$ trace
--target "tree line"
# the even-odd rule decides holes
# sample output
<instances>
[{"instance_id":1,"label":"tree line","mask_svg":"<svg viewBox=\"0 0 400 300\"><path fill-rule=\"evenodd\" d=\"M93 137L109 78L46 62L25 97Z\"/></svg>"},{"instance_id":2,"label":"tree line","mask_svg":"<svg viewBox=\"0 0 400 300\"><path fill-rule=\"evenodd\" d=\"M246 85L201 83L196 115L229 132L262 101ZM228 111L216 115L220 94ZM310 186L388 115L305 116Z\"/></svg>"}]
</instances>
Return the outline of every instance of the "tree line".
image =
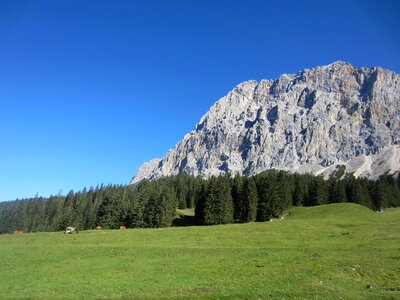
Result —
<instances>
[{"instance_id":1,"label":"tree line","mask_svg":"<svg viewBox=\"0 0 400 300\"><path fill-rule=\"evenodd\" d=\"M0 203L0 233L10 233L17 229L29 232L42 231L60 231L71 225L81 230L92 229L98 226L111 229L116 229L123 225L128 228L161 227L171 226L176 215L176 209L195 208L194 222L199 225L205 225L265 221L283 216L291 206L310 206L340 202L352 202L361 204L375 210L380 210L386 207L400 207L400 177L385 175L374 181L368 179L349 176L341 180L333 178L326 181L321 177L305 174L293 174L283 171L270 170L253 176L238 176L232 177L228 174L206 179L181 175L162 178L155 181L144 180L134 185L112 185L92 187L78 192L71 191L66 195L51 196L47 198L39 197Z\"/></svg>"}]
</instances>

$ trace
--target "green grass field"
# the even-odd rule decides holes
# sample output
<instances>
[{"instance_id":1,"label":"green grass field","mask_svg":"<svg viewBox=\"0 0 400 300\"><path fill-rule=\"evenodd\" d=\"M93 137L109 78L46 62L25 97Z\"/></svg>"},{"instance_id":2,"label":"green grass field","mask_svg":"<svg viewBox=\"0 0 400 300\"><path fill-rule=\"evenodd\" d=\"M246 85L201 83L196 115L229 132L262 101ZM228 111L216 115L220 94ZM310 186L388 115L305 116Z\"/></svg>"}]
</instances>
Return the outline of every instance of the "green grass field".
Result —
<instances>
[{"instance_id":1,"label":"green grass field","mask_svg":"<svg viewBox=\"0 0 400 300\"><path fill-rule=\"evenodd\" d=\"M141 299L178 298L273 299L290 298L311 299L400 299L400 209L386 209L382 214L354 204L334 204L307 208L299 207L293 208L286 220L261 223L238 224L204 227L175 227L160 229L137 229L122 231L85 231L75 235L65 235L61 233L38 233L0 236L0 299L15 298L110 298Z\"/></svg>"}]
</instances>

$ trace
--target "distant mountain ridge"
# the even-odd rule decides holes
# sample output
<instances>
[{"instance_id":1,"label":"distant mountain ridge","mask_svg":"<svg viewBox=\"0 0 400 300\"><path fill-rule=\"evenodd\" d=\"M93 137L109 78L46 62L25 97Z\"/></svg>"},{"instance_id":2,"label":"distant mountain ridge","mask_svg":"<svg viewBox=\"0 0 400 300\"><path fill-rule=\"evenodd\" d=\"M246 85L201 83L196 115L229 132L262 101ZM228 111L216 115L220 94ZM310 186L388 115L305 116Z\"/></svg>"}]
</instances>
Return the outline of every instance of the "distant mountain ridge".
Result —
<instances>
[{"instance_id":1,"label":"distant mountain ridge","mask_svg":"<svg viewBox=\"0 0 400 300\"><path fill-rule=\"evenodd\" d=\"M225 96L218 100L200 120L196 127L162 158L157 158L143 164L130 182L134 183L146 178L151 180L180 173L206 178L223 173L255 174L271 168L303 173L307 172L328 177L334 175L340 177L347 173L370 178L376 178L385 173L398 174L400 169L400 75L380 67L368 68L357 68L348 63L339 61L328 65L304 70L295 74L284 74L275 80L247 81L238 85Z\"/></svg>"}]
</instances>

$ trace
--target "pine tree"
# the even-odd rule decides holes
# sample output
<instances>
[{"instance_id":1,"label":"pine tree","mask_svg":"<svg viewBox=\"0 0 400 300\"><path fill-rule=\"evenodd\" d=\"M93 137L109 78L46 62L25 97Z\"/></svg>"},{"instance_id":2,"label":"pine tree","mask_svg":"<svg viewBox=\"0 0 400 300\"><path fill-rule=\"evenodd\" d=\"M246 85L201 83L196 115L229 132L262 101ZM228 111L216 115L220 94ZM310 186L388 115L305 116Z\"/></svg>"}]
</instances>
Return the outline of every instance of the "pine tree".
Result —
<instances>
[{"instance_id":1,"label":"pine tree","mask_svg":"<svg viewBox=\"0 0 400 300\"><path fill-rule=\"evenodd\" d=\"M63 197L57 196L51 196L47 202L46 205L46 209L45 216L46 214L45 226L47 231L52 231L56 230L57 227L60 222L60 217L62 213L63 199Z\"/></svg>"},{"instance_id":2,"label":"pine tree","mask_svg":"<svg viewBox=\"0 0 400 300\"><path fill-rule=\"evenodd\" d=\"M209 181L206 192L204 206L204 224L208 225L217 224L225 224L233 222L233 204L229 180L226 176L221 176L217 178L213 176Z\"/></svg>"},{"instance_id":3,"label":"pine tree","mask_svg":"<svg viewBox=\"0 0 400 300\"><path fill-rule=\"evenodd\" d=\"M238 174L234 177L232 191L233 206L234 212L234 222L239 222L237 223L245 222L245 209L243 193L243 181L244 181L243 177Z\"/></svg>"},{"instance_id":4,"label":"pine tree","mask_svg":"<svg viewBox=\"0 0 400 300\"><path fill-rule=\"evenodd\" d=\"M270 219L279 215L278 208L278 202L280 201L279 197L278 188L278 184L276 180L276 177L274 173L268 173L270 174L263 175L259 181L258 188L258 202L257 217L257 221L266 221Z\"/></svg>"},{"instance_id":5,"label":"pine tree","mask_svg":"<svg viewBox=\"0 0 400 300\"><path fill-rule=\"evenodd\" d=\"M350 176L346 181L346 196L349 202L352 202L360 204L368 207L372 207L373 206L368 189L368 183L369 182L364 179L358 179L353 176Z\"/></svg>"},{"instance_id":6,"label":"pine tree","mask_svg":"<svg viewBox=\"0 0 400 300\"><path fill-rule=\"evenodd\" d=\"M187 203L186 199L188 192L187 187L186 176L181 174L178 174L176 178L176 191L178 199L178 207L179 209L183 209L187 208Z\"/></svg>"},{"instance_id":7,"label":"pine tree","mask_svg":"<svg viewBox=\"0 0 400 300\"><path fill-rule=\"evenodd\" d=\"M221 194L221 200L223 208L223 212L222 217L220 224L226 224L233 223L233 209L232 188L232 184L231 177L229 173L228 173L223 176L220 177L220 181L222 185Z\"/></svg>"},{"instance_id":8,"label":"pine tree","mask_svg":"<svg viewBox=\"0 0 400 300\"><path fill-rule=\"evenodd\" d=\"M98 214L98 221L99 225L105 228L109 228L114 229L119 228L123 223L125 218L126 208L122 204L121 199L121 195L120 191L116 188L109 187L104 197L104 199L99 209Z\"/></svg>"},{"instance_id":9,"label":"pine tree","mask_svg":"<svg viewBox=\"0 0 400 300\"><path fill-rule=\"evenodd\" d=\"M277 204L275 215L276 213L278 217L284 215L291 205L292 201L292 195L293 189L292 191L291 177L290 175L283 171L279 171L277 175L278 190L279 200Z\"/></svg>"},{"instance_id":10,"label":"pine tree","mask_svg":"<svg viewBox=\"0 0 400 300\"><path fill-rule=\"evenodd\" d=\"M308 177L307 175L303 175L295 174L294 177L294 184L293 201L293 205L297 206L301 206L305 204L307 200L308 194Z\"/></svg>"},{"instance_id":11,"label":"pine tree","mask_svg":"<svg viewBox=\"0 0 400 300\"><path fill-rule=\"evenodd\" d=\"M384 185L379 181L375 181L377 182L374 182L373 186L370 190L370 194L372 201L373 206L375 210L380 211L385 207L387 207L388 202L385 196Z\"/></svg>"},{"instance_id":12,"label":"pine tree","mask_svg":"<svg viewBox=\"0 0 400 300\"><path fill-rule=\"evenodd\" d=\"M316 176L317 177L312 177L312 178L309 185L309 193L308 198L305 204L307 206L313 206L317 205L326 204L328 203L328 188L327 184L323 179L322 177Z\"/></svg>"},{"instance_id":13,"label":"pine tree","mask_svg":"<svg viewBox=\"0 0 400 300\"><path fill-rule=\"evenodd\" d=\"M242 194L241 198L243 199L243 205L244 209L242 222L252 222L256 220L257 214L258 197L257 188L254 179L251 177L244 177L244 180Z\"/></svg>"},{"instance_id":14,"label":"pine tree","mask_svg":"<svg viewBox=\"0 0 400 300\"><path fill-rule=\"evenodd\" d=\"M329 182L329 203L333 203L344 202L346 201L346 193L345 184L343 180L339 180L335 178L331 178Z\"/></svg>"},{"instance_id":15,"label":"pine tree","mask_svg":"<svg viewBox=\"0 0 400 300\"><path fill-rule=\"evenodd\" d=\"M205 225L205 213L206 215L205 208L207 192L207 181L204 181L202 184L196 197L195 216L195 220L196 224L201 225Z\"/></svg>"}]
</instances>

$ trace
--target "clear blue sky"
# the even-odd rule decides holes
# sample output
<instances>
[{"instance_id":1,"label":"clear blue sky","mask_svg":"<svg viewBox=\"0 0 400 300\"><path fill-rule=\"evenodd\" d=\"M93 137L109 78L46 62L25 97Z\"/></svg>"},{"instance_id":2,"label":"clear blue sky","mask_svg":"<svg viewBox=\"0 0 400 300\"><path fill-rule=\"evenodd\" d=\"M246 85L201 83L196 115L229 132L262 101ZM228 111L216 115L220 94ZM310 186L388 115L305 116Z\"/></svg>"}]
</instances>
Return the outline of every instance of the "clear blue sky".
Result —
<instances>
[{"instance_id":1,"label":"clear blue sky","mask_svg":"<svg viewBox=\"0 0 400 300\"><path fill-rule=\"evenodd\" d=\"M327 64L337 60L345 60L356 66L379 66L400 72L400 1L225 1L210 0L188 1L35 1L1 0L0 5L0 201L33 196L37 193L44 196L104 183L124 184L128 182L141 164L149 159L162 156L190 131L213 103L240 82L251 79L272 79L283 73L293 73L305 68Z\"/></svg>"}]
</instances>

